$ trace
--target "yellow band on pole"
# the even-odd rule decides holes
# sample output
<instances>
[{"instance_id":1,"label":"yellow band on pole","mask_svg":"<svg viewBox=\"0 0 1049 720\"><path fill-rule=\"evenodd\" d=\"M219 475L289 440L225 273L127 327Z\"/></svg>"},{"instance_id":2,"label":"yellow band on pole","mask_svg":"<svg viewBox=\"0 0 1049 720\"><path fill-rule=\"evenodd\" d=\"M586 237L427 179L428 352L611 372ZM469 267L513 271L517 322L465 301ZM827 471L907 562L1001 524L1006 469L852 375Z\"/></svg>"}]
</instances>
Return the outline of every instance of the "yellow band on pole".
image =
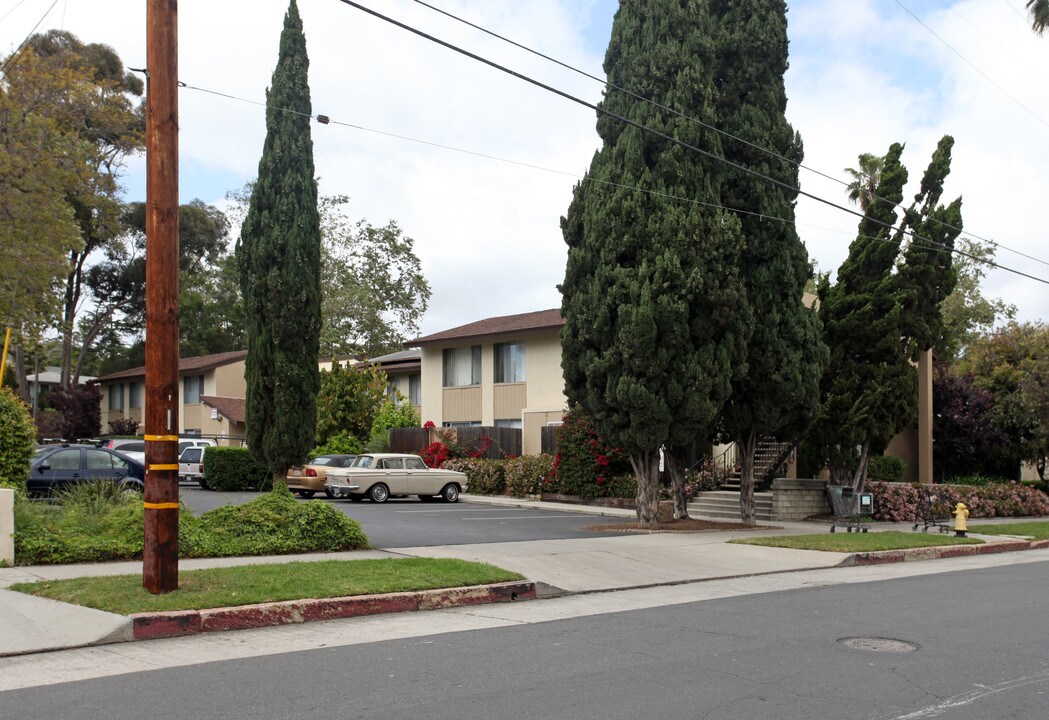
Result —
<instances>
[{"instance_id":1,"label":"yellow band on pole","mask_svg":"<svg viewBox=\"0 0 1049 720\"><path fill-rule=\"evenodd\" d=\"M144 440L148 441L157 442L179 442L179 435L144 435Z\"/></svg>"},{"instance_id":2,"label":"yellow band on pole","mask_svg":"<svg viewBox=\"0 0 1049 720\"><path fill-rule=\"evenodd\" d=\"M144 502L143 505L145 509L179 509L179 502L154 503Z\"/></svg>"},{"instance_id":3,"label":"yellow band on pole","mask_svg":"<svg viewBox=\"0 0 1049 720\"><path fill-rule=\"evenodd\" d=\"M180 465L176 463L174 464L151 464L147 467L151 471L178 470Z\"/></svg>"},{"instance_id":4,"label":"yellow band on pole","mask_svg":"<svg viewBox=\"0 0 1049 720\"><path fill-rule=\"evenodd\" d=\"M3 352L0 356L0 382L2 382L6 369L6 359L10 342L11 328L9 325L6 330L3 348ZM39 378L36 378L34 382L39 383Z\"/></svg>"}]
</instances>

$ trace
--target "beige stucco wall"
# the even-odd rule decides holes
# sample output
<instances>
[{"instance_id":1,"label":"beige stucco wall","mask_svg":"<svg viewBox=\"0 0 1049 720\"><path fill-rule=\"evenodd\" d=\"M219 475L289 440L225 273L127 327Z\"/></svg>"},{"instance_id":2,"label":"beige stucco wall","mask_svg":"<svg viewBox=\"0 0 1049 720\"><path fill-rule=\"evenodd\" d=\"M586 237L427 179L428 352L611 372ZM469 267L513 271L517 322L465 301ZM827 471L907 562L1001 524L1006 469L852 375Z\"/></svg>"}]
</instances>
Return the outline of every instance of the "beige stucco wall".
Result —
<instances>
[{"instance_id":1,"label":"beige stucco wall","mask_svg":"<svg viewBox=\"0 0 1049 720\"><path fill-rule=\"evenodd\" d=\"M560 422L564 414L564 410L540 411L534 411L525 409L522 414L523 418L522 439L522 455L535 455L541 453L542 449L541 434L541 428L549 423Z\"/></svg>"},{"instance_id":2,"label":"beige stucco wall","mask_svg":"<svg viewBox=\"0 0 1049 720\"><path fill-rule=\"evenodd\" d=\"M901 482L914 483L919 481L918 454L918 431L915 424L906 428L891 440L884 454L899 458L904 461L905 467Z\"/></svg>"},{"instance_id":3,"label":"beige stucco wall","mask_svg":"<svg viewBox=\"0 0 1049 720\"><path fill-rule=\"evenodd\" d=\"M246 364L243 360L232 364L220 366L205 375L205 394L214 396L240 398L246 397L246 385L245 374Z\"/></svg>"}]
</instances>

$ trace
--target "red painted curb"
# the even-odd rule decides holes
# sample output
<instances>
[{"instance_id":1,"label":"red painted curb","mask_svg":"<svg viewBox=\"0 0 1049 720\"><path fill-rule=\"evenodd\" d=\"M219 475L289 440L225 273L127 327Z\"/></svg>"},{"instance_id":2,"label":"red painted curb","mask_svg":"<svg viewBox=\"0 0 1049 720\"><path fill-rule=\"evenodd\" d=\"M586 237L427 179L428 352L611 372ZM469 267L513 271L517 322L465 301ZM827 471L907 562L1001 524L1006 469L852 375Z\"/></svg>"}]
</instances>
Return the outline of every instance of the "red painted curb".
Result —
<instances>
[{"instance_id":1,"label":"red painted curb","mask_svg":"<svg viewBox=\"0 0 1049 720\"><path fill-rule=\"evenodd\" d=\"M1049 547L1049 541L1044 545L1037 546L1032 542L1017 540L1002 541L977 545L962 545L916 548L900 550L879 551L853 554L842 562L840 566L867 566L891 563L993 554L1026 550L1038 547Z\"/></svg>"},{"instance_id":2,"label":"red painted curb","mask_svg":"<svg viewBox=\"0 0 1049 720\"><path fill-rule=\"evenodd\" d=\"M384 613L435 609L535 599L535 582L524 581L478 586L376 595L286 601L194 611L137 614L131 616L135 640L180 636L200 633L257 628L288 624L328 620Z\"/></svg>"}]
</instances>

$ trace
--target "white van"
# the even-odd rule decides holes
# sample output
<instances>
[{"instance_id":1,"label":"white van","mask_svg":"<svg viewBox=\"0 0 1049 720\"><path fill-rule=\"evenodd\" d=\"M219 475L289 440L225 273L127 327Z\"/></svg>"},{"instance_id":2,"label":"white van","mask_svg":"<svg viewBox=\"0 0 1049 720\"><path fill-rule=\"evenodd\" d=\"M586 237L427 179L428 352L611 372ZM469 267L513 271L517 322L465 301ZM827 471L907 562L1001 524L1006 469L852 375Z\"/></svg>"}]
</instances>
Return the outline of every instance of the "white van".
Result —
<instances>
[{"instance_id":1,"label":"white van","mask_svg":"<svg viewBox=\"0 0 1049 720\"><path fill-rule=\"evenodd\" d=\"M207 488L204 476L204 468L203 461L204 453L208 447L212 447L215 445L195 445L186 447L180 454L178 459L179 463L179 482L198 482L202 488Z\"/></svg>"},{"instance_id":2,"label":"white van","mask_svg":"<svg viewBox=\"0 0 1049 720\"><path fill-rule=\"evenodd\" d=\"M204 447L208 446L213 447L217 445L216 441L212 438L190 437L179 437L178 454L180 457L185 449L191 447Z\"/></svg>"}]
</instances>

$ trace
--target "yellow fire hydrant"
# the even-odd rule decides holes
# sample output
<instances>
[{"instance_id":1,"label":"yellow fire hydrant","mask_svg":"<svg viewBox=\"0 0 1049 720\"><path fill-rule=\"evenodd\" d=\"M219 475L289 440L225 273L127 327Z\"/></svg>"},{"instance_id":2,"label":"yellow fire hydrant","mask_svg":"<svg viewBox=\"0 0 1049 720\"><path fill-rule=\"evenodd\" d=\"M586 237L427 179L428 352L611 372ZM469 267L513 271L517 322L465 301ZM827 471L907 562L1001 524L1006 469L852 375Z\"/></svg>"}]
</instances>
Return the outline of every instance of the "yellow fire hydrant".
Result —
<instances>
[{"instance_id":1,"label":"yellow fire hydrant","mask_svg":"<svg viewBox=\"0 0 1049 720\"><path fill-rule=\"evenodd\" d=\"M955 511L952 513L955 517L955 531L957 537L966 537L967 526L966 521L969 516L969 512L965 504L959 501L956 506Z\"/></svg>"}]
</instances>

